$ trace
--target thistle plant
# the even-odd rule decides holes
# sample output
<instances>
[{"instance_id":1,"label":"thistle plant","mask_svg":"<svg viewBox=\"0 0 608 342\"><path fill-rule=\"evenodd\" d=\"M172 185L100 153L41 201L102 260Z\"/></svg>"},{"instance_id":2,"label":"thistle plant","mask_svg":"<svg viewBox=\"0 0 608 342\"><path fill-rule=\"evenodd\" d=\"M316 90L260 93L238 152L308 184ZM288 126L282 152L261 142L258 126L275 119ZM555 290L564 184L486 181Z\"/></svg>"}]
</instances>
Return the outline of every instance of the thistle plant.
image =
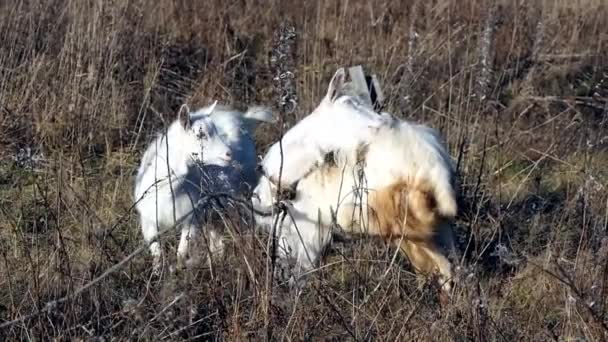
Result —
<instances>
[{"instance_id":1,"label":"thistle plant","mask_svg":"<svg viewBox=\"0 0 608 342\"><path fill-rule=\"evenodd\" d=\"M490 4L488 10L486 19L479 43L479 61L480 67L478 81L478 99L481 101L487 100L490 90L490 86L493 75L494 45L496 27L497 23L496 12L497 10L495 4Z\"/></svg>"},{"instance_id":2,"label":"thistle plant","mask_svg":"<svg viewBox=\"0 0 608 342\"><path fill-rule=\"evenodd\" d=\"M274 34L274 44L271 53L270 62L270 66L273 73L274 89L276 97L278 100L277 104L283 120L287 115L295 112L298 101L296 90L294 69L295 71L295 44L297 35L294 27L290 22L283 21Z\"/></svg>"}]
</instances>

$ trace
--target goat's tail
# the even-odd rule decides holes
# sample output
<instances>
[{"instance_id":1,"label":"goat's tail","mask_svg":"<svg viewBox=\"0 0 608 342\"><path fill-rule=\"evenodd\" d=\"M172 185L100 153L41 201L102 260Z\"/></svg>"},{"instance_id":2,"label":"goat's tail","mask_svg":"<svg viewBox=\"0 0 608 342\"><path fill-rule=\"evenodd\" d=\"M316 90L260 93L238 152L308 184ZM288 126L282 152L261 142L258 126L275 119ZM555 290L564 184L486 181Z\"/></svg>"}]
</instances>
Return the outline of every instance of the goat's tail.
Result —
<instances>
[{"instance_id":1,"label":"goat's tail","mask_svg":"<svg viewBox=\"0 0 608 342\"><path fill-rule=\"evenodd\" d=\"M270 123L276 122L276 118L275 118L273 113L268 107L260 106L253 106L248 108L248 110L244 113L244 117L248 119Z\"/></svg>"},{"instance_id":2,"label":"goat's tail","mask_svg":"<svg viewBox=\"0 0 608 342\"><path fill-rule=\"evenodd\" d=\"M458 209L455 191L453 186L445 179L444 181L434 184L433 192L435 199L437 212L442 216L449 219L453 219L457 214Z\"/></svg>"},{"instance_id":3,"label":"goat's tail","mask_svg":"<svg viewBox=\"0 0 608 342\"><path fill-rule=\"evenodd\" d=\"M412 183L401 181L370 194L369 204L372 210L371 225L376 224L377 233L386 237L392 236L394 238L401 236L412 241L428 241L434 237L443 222L452 219L456 214L457 204L452 190L438 191L437 187L426 181Z\"/></svg>"},{"instance_id":4,"label":"goat's tail","mask_svg":"<svg viewBox=\"0 0 608 342\"><path fill-rule=\"evenodd\" d=\"M253 106L248 108L246 112L243 115L244 122L246 127L250 134L253 134L257 125L260 121L262 122L273 123L277 121L272 111L268 107L260 106Z\"/></svg>"}]
</instances>

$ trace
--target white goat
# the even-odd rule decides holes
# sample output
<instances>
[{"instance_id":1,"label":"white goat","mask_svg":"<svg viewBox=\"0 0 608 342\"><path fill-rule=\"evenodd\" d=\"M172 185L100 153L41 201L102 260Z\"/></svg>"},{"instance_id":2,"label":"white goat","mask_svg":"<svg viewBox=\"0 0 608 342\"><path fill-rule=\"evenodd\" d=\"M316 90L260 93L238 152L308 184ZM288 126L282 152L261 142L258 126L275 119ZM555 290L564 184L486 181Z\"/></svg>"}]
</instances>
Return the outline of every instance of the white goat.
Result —
<instances>
[{"instance_id":1,"label":"white goat","mask_svg":"<svg viewBox=\"0 0 608 342\"><path fill-rule=\"evenodd\" d=\"M182 115L180 110L177 118L168 128L166 134L159 134L144 153L135 181L134 198L139 215L144 240L150 244L150 251L154 258L154 268L157 272L160 266L161 248L159 241L150 242L158 237L159 228L169 227L177 225L181 225L181 236L177 250L178 264L183 264L188 253L189 240L195 237L197 228L201 225L204 213L197 209L197 202L205 195L215 192L231 192L237 195L242 194L246 187L253 188L257 182L255 145L252 136L258 121L274 122L272 113L264 107L251 107L244 113L225 107L216 106L217 100L213 105L202 108L193 113ZM217 232L209 231L210 252L217 252L223 248Z\"/></svg>"},{"instance_id":2,"label":"white goat","mask_svg":"<svg viewBox=\"0 0 608 342\"><path fill-rule=\"evenodd\" d=\"M334 126L321 129L309 125L306 117L284 135L284 141L291 142L289 152L283 154L283 175L295 189L294 199L284 202L288 215L278 228L279 256L296 262L294 275L298 278L301 273L309 271L316 266L325 248L331 241L331 227L335 223L347 232L377 235L398 245L418 271L425 273L438 273L444 290L450 291L452 274L451 265L442 247L453 248L453 238L449 221L456 215L457 209L455 194L453 165L437 131L428 127L396 119L387 113L378 114L359 103L356 98L346 95L336 96L336 90L341 89L343 80L338 71L330 83L327 95L313 114L318 122L335 122ZM260 179L252 197L253 206L267 212L277 198L276 181L267 174ZM263 169L271 175L275 175L277 141L263 161ZM256 215L256 222L267 229L272 227L275 217ZM334 160L317 162L325 152L333 152ZM300 137L307 137L296 143Z\"/></svg>"}]
</instances>

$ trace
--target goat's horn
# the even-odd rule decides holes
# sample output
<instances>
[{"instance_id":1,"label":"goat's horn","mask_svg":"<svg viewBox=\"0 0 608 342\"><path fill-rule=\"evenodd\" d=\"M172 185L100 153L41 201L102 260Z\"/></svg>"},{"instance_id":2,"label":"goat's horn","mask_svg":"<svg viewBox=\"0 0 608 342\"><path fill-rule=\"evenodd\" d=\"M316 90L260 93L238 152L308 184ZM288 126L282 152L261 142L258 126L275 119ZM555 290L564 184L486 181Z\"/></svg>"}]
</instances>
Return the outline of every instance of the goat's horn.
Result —
<instances>
[{"instance_id":1,"label":"goat's horn","mask_svg":"<svg viewBox=\"0 0 608 342\"><path fill-rule=\"evenodd\" d=\"M212 114L218 102L216 99L212 105L211 105L209 110L208 113L208 114Z\"/></svg>"}]
</instances>

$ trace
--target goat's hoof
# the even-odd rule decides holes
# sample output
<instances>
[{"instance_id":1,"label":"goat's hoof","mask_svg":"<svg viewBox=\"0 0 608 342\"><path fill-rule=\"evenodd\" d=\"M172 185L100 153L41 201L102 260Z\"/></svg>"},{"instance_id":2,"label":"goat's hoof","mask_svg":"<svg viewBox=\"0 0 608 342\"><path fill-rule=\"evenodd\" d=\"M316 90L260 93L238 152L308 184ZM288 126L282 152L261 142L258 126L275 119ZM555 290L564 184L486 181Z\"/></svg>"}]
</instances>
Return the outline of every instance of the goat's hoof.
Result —
<instances>
[{"instance_id":1,"label":"goat's hoof","mask_svg":"<svg viewBox=\"0 0 608 342\"><path fill-rule=\"evenodd\" d=\"M439 292L439 300L442 307L443 307L449 304L452 296L452 292L454 287L454 282L451 280L447 280L442 284L440 289Z\"/></svg>"},{"instance_id":2,"label":"goat's hoof","mask_svg":"<svg viewBox=\"0 0 608 342\"><path fill-rule=\"evenodd\" d=\"M184 257L178 256L175 266L171 266L170 271L171 269L171 273L173 273L184 270L186 267L187 262Z\"/></svg>"},{"instance_id":3,"label":"goat's hoof","mask_svg":"<svg viewBox=\"0 0 608 342\"><path fill-rule=\"evenodd\" d=\"M448 279L445 279L445 278L440 281L440 285L442 292L445 292L449 294L453 291L455 284L454 279L453 281L452 277L445 277Z\"/></svg>"},{"instance_id":4,"label":"goat's hoof","mask_svg":"<svg viewBox=\"0 0 608 342\"><path fill-rule=\"evenodd\" d=\"M197 264L199 260L197 258L191 257L186 260L185 259L184 266L186 268L191 268Z\"/></svg>"},{"instance_id":5,"label":"goat's hoof","mask_svg":"<svg viewBox=\"0 0 608 342\"><path fill-rule=\"evenodd\" d=\"M151 276L159 277L161 273L162 269L162 264L160 258L156 257L155 257L153 261L152 270L151 274L153 275Z\"/></svg>"},{"instance_id":6,"label":"goat's hoof","mask_svg":"<svg viewBox=\"0 0 608 342\"><path fill-rule=\"evenodd\" d=\"M295 275L289 278L289 286L290 290L294 292L299 296L302 292L306 284L306 280L302 277L297 277L296 279Z\"/></svg>"},{"instance_id":7,"label":"goat's hoof","mask_svg":"<svg viewBox=\"0 0 608 342\"><path fill-rule=\"evenodd\" d=\"M441 306L441 307L445 307L449 304L451 299L451 295L449 292L442 290L441 290L439 294L439 302Z\"/></svg>"},{"instance_id":8,"label":"goat's hoof","mask_svg":"<svg viewBox=\"0 0 608 342\"><path fill-rule=\"evenodd\" d=\"M275 265L274 274L274 278L277 282L278 284L282 284L289 283L290 281L291 275L291 271L289 263L286 260L278 259Z\"/></svg>"},{"instance_id":9,"label":"goat's hoof","mask_svg":"<svg viewBox=\"0 0 608 342\"><path fill-rule=\"evenodd\" d=\"M181 272L185 269L185 267L184 265L176 264L177 265L172 265L169 267L169 271L171 274L175 274Z\"/></svg>"},{"instance_id":10,"label":"goat's hoof","mask_svg":"<svg viewBox=\"0 0 608 342\"><path fill-rule=\"evenodd\" d=\"M190 257L182 259L181 261L177 263L177 267L179 271L180 270L192 269L197 266L201 264L202 259L198 256L190 256Z\"/></svg>"}]
</instances>

